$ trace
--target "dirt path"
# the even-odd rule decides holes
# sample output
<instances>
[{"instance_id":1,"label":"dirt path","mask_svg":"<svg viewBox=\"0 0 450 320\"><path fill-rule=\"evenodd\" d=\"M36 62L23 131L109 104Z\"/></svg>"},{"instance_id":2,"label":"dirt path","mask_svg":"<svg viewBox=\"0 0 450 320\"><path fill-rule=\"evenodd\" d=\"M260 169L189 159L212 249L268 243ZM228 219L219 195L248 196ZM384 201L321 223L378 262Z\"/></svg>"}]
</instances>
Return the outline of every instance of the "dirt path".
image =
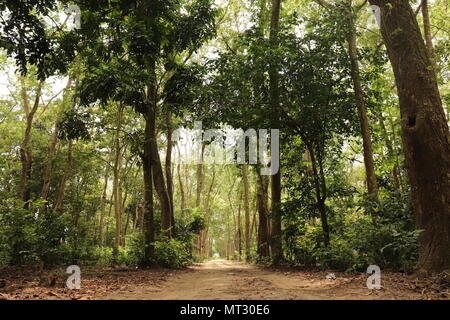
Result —
<instances>
[{"instance_id":1,"label":"dirt path","mask_svg":"<svg viewBox=\"0 0 450 320\"><path fill-rule=\"evenodd\" d=\"M117 299L180 300L221 300L280 299L287 300L292 299L299 300L324 299L424 299L422 295L414 290L399 287L393 284L389 286L389 280L382 281L383 288L377 291L366 289L367 274L354 275L336 274L336 279L326 279L327 272L288 272L266 268L234 261L220 260L213 260L205 263L195 265L183 271L176 273L166 281L150 287L149 286L137 287L133 290L117 292L101 298L102 299Z\"/></svg>"}]
</instances>

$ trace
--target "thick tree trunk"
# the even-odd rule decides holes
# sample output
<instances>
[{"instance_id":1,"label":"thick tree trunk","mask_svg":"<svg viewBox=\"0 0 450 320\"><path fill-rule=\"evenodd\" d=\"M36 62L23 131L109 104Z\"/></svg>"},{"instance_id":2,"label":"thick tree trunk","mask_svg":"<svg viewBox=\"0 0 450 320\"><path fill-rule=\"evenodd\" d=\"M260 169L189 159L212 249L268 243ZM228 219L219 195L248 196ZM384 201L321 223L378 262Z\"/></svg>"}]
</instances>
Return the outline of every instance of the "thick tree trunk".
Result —
<instances>
[{"instance_id":1,"label":"thick tree trunk","mask_svg":"<svg viewBox=\"0 0 450 320\"><path fill-rule=\"evenodd\" d=\"M381 31L394 72L399 97L405 158L412 191L417 228L424 230L420 236L419 247L419 268L424 271L441 271L450 268L450 137L448 125L446 121L431 59L420 32L413 10L407 0L370 0L370 4L377 5L381 8Z\"/></svg>"},{"instance_id":2,"label":"thick tree trunk","mask_svg":"<svg viewBox=\"0 0 450 320\"><path fill-rule=\"evenodd\" d=\"M283 259L281 221L281 168L279 168L278 172L271 176L271 192L272 200L271 217L272 221L271 242L272 264L279 264ZM279 128L280 123L279 112L279 82L278 67L277 63L272 62L269 67L270 102L273 112L274 120L274 128ZM270 29L270 39L271 43L274 48L277 46L277 42L279 25L279 21L281 6L281 0L272 0L272 9Z\"/></svg>"},{"instance_id":3,"label":"thick tree trunk","mask_svg":"<svg viewBox=\"0 0 450 320\"><path fill-rule=\"evenodd\" d=\"M161 226L165 235L166 235L169 240L172 236L171 223L171 209L169 197L166 186L157 143L156 124L157 107L156 102L156 88L153 84L149 90L149 92L152 96L151 100L154 102L149 106L150 110L147 115L146 124L149 128L146 139L149 139L150 155L152 163L151 167L154 186L160 202L162 218L162 222Z\"/></svg>"}]
</instances>

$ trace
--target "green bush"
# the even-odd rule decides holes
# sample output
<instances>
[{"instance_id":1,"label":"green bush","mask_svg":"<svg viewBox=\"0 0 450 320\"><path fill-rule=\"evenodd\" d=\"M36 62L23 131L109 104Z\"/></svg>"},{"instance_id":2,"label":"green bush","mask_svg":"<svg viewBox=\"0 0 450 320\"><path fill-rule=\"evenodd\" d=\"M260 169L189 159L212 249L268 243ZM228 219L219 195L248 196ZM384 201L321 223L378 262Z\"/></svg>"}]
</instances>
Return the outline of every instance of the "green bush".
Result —
<instances>
[{"instance_id":1,"label":"green bush","mask_svg":"<svg viewBox=\"0 0 450 320\"><path fill-rule=\"evenodd\" d=\"M144 260L145 256L144 254L146 245L145 241L144 234L140 233L136 233L129 236L127 241L128 245L128 254L127 265L132 265L134 266L139 265L143 265L145 261Z\"/></svg>"},{"instance_id":2,"label":"green bush","mask_svg":"<svg viewBox=\"0 0 450 320\"><path fill-rule=\"evenodd\" d=\"M93 256L96 262L96 265L105 267L110 266L112 265L114 261L113 256L113 249L108 247L95 247L93 251Z\"/></svg>"},{"instance_id":3,"label":"green bush","mask_svg":"<svg viewBox=\"0 0 450 320\"><path fill-rule=\"evenodd\" d=\"M192 256L190 250L190 245L176 239L172 239L167 241L155 241L153 245L154 247L155 264L167 268L182 268L186 267L192 263ZM126 264L134 266L141 265L144 261L145 242L144 235L139 233L130 236L126 253Z\"/></svg>"},{"instance_id":4,"label":"green bush","mask_svg":"<svg viewBox=\"0 0 450 320\"><path fill-rule=\"evenodd\" d=\"M172 239L168 241L159 241L155 242L155 255L157 264L169 268L184 268L192 263L192 258L186 244L178 240Z\"/></svg>"},{"instance_id":5,"label":"green bush","mask_svg":"<svg viewBox=\"0 0 450 320\"><path fill-rule=\"evenodd\" d=\"M415 230L409 197L405 194L402 198L386 196L377 202L365 198L362 203L363 211L351 207L343 210L340 215L330 216L331 240L328 248L323 247L323 238L321 225L318 219L301 220L297 219L286 227L286 240L287 256L292 262L351 272L356 271L365 271L368 265L375 264L382 268L408 272L412 271L417 261L418 253L418 237L421 230Z\"/></svg>"},{"instance_id":6,"label":"green bush","mask_svg":"<svg viewBox=\"0 0 450 320\"><path fill-rule=\"evenodd\" d=\"M11 265L30 266L42 263L46 266L62 264L88 264L94 262L92 239L88 235L90 230L81 223L77 226L72 225L70 216L54 212L50 210L39 210L43 203L39 201L29 203L29 208L25 210L23 201L13 199L4 201L0 206L0 265Z\"/></svg>"}]
</instances>

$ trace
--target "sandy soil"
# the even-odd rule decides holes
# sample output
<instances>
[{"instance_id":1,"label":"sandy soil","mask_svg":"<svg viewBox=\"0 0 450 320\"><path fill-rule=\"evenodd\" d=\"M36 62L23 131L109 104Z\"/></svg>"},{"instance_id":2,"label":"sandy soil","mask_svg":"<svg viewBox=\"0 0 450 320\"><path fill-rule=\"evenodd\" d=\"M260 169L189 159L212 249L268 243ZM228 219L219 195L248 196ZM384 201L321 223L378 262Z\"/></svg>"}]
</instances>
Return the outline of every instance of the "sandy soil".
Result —
<instances>
[{"instance_id":1,"label":"sandy soil","mask_svg":"<svg viewBox=\"0 0 450 320\"><path fill-rule=\"evenodd\" d=\"M140 286L130 290L115 292L97 299L130 299L139 300L143 299L156 300L202 300L206 299L223 300L271 299L278 300L287 300L291 299L300 300L323 299L343 300L356 299L360 300L375 299L427 299L423 292L411 285L411 279L399 280L396 274L396 281L390 281L388 274L384 279L382 273L382 290L369 290L366 286L368 274L347 275L335 273L336 279L326 279L328 272L280 270L257 266L234 261L220 260L213 260L205 263L195 265L183 271L175 273L168 280L152 286ZM403 282L408 283L407 287L398 284ZM448 294L441 297L448 298Z\"/></svg>"}]
</instances>

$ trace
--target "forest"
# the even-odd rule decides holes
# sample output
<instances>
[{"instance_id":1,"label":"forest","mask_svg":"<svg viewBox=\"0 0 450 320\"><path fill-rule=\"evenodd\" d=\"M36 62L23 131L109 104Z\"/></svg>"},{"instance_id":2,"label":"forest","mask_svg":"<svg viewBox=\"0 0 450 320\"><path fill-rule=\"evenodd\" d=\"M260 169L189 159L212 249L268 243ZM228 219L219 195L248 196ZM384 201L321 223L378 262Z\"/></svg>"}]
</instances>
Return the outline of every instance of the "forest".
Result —
<instances>
[{"instance_id":1,"label":"forest","mask_svg":"<svg viewBox=\"0 0 450 320\"><path fill-rule=\"evenodd\" d=\"M364 274L369 266L376 265L387 278L403 277L429 282L416 290L422 294L438 281L440 298L449 299L450 273L450 1L443 0L0 0L0 299L29 298L17 282L60 284L60 297L68 265L80 266L83 278L123 271L124 282L151 277L167 277L191 267L201 273L204 268L225 275L242 267L248 282L253 271L269 282L269 270L294 270L300 278L307 275L343 279Z\"/></svg>"}]
</instances>

